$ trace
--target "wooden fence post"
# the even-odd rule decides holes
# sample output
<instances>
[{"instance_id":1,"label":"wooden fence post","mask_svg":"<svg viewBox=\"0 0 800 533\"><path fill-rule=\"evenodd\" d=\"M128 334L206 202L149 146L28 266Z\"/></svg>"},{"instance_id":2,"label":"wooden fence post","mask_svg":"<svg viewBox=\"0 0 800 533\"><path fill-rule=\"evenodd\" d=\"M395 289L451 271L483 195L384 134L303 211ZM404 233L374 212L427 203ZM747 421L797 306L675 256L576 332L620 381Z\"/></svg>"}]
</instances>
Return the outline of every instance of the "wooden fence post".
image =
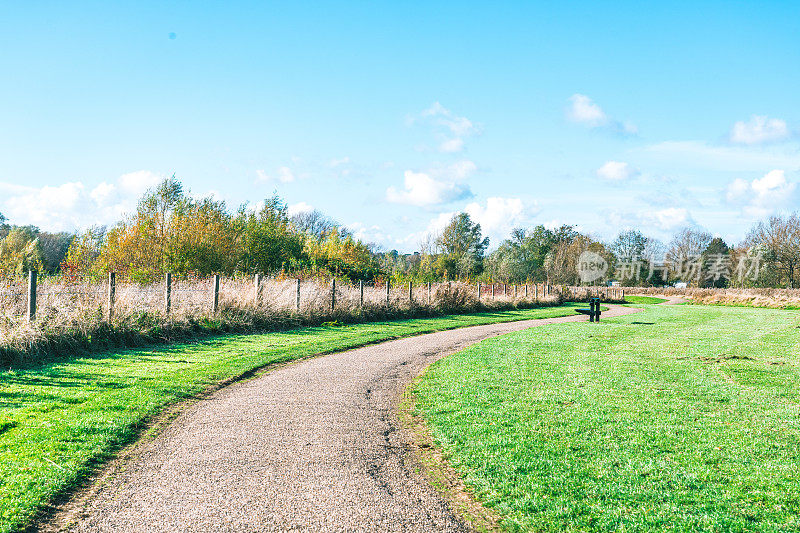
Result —
<instances>
[{"instance_id":1,"label":"wooden fence post","mask_svg":"<svg viewBox=\"0 0 800 533\"><path fill-rule=\"evenodd\" d=\"M261 276L258 272L254 276L254 300L256 307L260 306L261 302Z\"/></svg>"},{"instance_id":2,"label":"wooden fence post","mask_svg":"<svg viewBox=\"0 0 800 533\"><path fill-rule=\"evenodd\" d=\"M107 306L108 304L108 320L111 321L114 315L115 293L116 284L115 281L115 272L109 272Z\"/></svg>"},{"instance_id":3,"label":"wooden fence post","mask_svg":"<svg viewBox=\"0 0 800 533\"><path fill-rule=\"evenodd\" d=\"M364 304L364 284L363 280L359 280L360 303L360 308L364 309L363 308Z\"/></svg>"},{"instance_id":4,"label":"wooden fence post","mask_svg":"<svg viewBox=\"0 0 800 533\"><path fill-rule=\"evenodd\" d=\"M408 292L409 305L413 305L413 281L409 281Z\"/></svg>"},{"instance_id":5,"label":"wooden fence post","mask_svg":"<svg viewBox=\"0 0 800 533\"><path fill-rule=\"evenodd\" d=\"M218 310L219 296L220 277L218 274L213 276L212 285L212 313L216 314Z\"/></svg>"},{"instance_id":6,"label":"wooden fence post","mask_svg":"<svg viewBox=\"0 0 800 533\"><path fill-rule=\"evenodd\" d=\"M504 283L503 286L503 296L506 297L507 295L507 284Z\"/></svg>"},{"instance_id":7,"label":"wooden fence post","mask_svg":"<svg viewBox=\"0 0 800 533\"><path fill-rule=\"evenodd\" d=\"M296 293L295 298L296 302L295 308L296 306L296 311L300 312L300 296L301 284L301 280L298 278L296 281Z\"/></svg>"},{"instance_id":8,"label":"wooden fence post","mask_svg":"<svg viewBox=\"0 0 800 533\"><path fill-rule=\"evenodd\" d=\"M331 289L331 311L332 313L335 309L336 293L336 281L335 276L332 280Z\"/></svg>"},{"instance_id":9,"label":"wooden fence post","mask_svg":"<svg viewBox=\"0 0 800 533\"><path fill-rule=\"evenodd\" d=\"M37 271L33 270L29 270L27 310L26 311L26 318L29 323L34 321L36 315L37 283Z\"/></svg>"},{"instance_id":10,"label":"wooden fence post","mask_svg":"<svg viewBox=\"0 0 800 533\"><path fill-rule=\"evenodd\" d=\"M165 275L165 288L164 299L165 313L169 316L171 309L171 295L172 275L169 271Z\"/></svg>"},{"instance_id":11,"label":"wooden fence post","mask_svg":"<svg viewBox=\"0 0 800 533\"><path fill-rule=\"evenodd\" d=\"M432 285L431 282L428 282L427 285L427 301L430 306L431 303L431 289Z\"/></svg>"},{"instance_id":12,"label":"wooden fence post","mask_svg":"<svg viewBox=\"0 0 800 533\"><path fill-rule=\"evenodd\" d=\"M386 302L387 308L390 304L390 281L387 279L385 287L386 293Z\"/></svg>"},{"instance_id":13,"label":"wooden fence post","mask_svg":"<svg viewBox=\"0 0 800 533\"><path fill-rule=\"evenodd\" d=\"M514 297L517 298L518 294L518 285L514 284Z\"/></svg>"},{"instance_id":14,"label":"wooden fence post","mask_svg":"<svg viewBox=\"0 0 800 533\"><path fill-rule=\"evenodd\" d=\"M477 299L479 303L481 299L481 284L479 281L477 284Z\"/></svg>"},{"instance_id":15,"label":"wooden fence post","mask_svg":"<svg viewBox=\"0 0 800 533\"><path fill-rule=\"evenodd\" d=\"M493 300L495 297L495 285L492 281L491 288L491 296Z\"/></svg>"}]
</instances>

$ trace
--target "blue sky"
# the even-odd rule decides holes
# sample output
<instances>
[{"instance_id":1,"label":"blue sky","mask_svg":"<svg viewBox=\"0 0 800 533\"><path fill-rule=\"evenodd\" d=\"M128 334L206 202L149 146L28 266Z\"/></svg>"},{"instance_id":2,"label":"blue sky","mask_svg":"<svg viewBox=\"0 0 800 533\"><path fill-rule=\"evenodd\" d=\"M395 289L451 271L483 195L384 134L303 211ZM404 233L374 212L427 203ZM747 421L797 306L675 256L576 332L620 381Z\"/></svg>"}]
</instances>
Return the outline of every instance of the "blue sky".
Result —
<instances>
[{"instance_id":1,"label":"blue sky","mask_svg":"<svg viewBox=\"0 0 800 533\"><path fill-rule=\"evenodd\" d=\"M515 226L569 223L606 240L631 226L665 240L681 226L696 225L737 243L758 218L798 208L800 161L800 2L564 3L454 2L129 3L34 2L5 5L0 27L0 209L12 222L56 230L110 223L134 207L137 195L161 178L175 173L195 195L215 194L234 207L244 202L255 204L276 191L295 211L315 207L385 248L412 251L455 212L467 209L496 244Z\"/></svg>"}]
</instances>

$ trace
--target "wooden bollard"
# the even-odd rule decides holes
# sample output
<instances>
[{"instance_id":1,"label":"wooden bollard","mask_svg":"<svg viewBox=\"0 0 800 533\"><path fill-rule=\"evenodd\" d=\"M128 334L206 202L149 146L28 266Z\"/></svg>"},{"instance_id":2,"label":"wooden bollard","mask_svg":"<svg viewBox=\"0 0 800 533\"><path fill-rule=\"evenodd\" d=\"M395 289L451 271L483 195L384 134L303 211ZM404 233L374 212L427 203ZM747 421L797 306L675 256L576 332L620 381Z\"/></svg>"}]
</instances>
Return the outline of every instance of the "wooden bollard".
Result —
<instances>
[{"instance_id":1,"label":"wooden bollard","mask_svg":"<svg viewBox=\"0 0 800 533\"><path fill-rule=\"evenodd\" d=\"M108 291L108 303L107 301L108 309L108 320L110 321L113 319L115 302L116 285L115 276L115 272L109 272Z\"/></svg>"},{"instance_id":2,"label":"wooden bollard","mask_svg":"<svg viewBox=\"0 0 800 533\"><path fill-rule=\"evenodd\" d=\"M26 317L29 323L35 321L37 302L37 271L33 270L29 270L27 302Z\"/></svg>"},{"instance_id":3,"label":"wooden bollard","mask_svg":"<svg viewBox=\"0 0 800 533\"><path fill-rule=\"evenodd\" d=\"M165 275L165 281L164 304L165 314L169 315L171 311L171 297L172 275L169 271Z\"/></svg>"},{"instance_id":4,"label":"wooden bollard","mask_svg":"<svg viewBox=\"0 0 800 533\"><path fill-rule=\"evenodd\" d=\"M212 282L212 313L216 314L218 310L219 299L220 275L214 275Z\"/></svg>"}]
</instances>

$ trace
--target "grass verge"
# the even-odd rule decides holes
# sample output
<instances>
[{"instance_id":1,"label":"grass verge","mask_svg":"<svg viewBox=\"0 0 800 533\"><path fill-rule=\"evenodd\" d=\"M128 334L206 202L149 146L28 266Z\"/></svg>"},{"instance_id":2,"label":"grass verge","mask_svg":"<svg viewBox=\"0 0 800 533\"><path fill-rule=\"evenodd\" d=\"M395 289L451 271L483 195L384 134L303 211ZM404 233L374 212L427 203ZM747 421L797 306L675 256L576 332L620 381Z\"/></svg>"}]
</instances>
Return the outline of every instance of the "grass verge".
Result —
<instances>
[{"instance_id":1,"label":"grass verge","mask_svg":"<svg viewBox=\"0 0 800 533\"><path fill-rule=\"evenodd\" d=\"M800 316L781 310L691 306L646 306L646 312L607 320L599 324L575 323L532 329L491 339L434 363L414 388L419 413L428 423L434 439L467 486L490 509L503 517L501 524L507 530L553 531L646 530L695 531L797 531L800 527L800 351Z\"/></svg>"},{"instance_id":2,"label":"grass verge","mask_svg":"<svg viewBox=\"0 0 800 533\"><path fill-rule=\"evenodd\" d=\"M661 298L646 296L630 295L625 297L625 302L632 304L658 304L663 303L669 300Z\"/></svg>"},{"instance_id":3,"label":"grass verge","mask_svg":"<svg viewBox=\"0 0 800 533\"><path fill-rule=\"evenodd\" d=\"M498 322L571 315L579 304L570 304L557 307L445 316L430 318L302 328L288 331L246 336L224 336L198 343L105 353L32 367L0 372L0 532L14 531L28 524L47 503L75 487L123 446L135 440L150 420L168 406L194 397L218 383L246 375L266 366L390 339L448 329Z\"/></svg>"}]
</instances>

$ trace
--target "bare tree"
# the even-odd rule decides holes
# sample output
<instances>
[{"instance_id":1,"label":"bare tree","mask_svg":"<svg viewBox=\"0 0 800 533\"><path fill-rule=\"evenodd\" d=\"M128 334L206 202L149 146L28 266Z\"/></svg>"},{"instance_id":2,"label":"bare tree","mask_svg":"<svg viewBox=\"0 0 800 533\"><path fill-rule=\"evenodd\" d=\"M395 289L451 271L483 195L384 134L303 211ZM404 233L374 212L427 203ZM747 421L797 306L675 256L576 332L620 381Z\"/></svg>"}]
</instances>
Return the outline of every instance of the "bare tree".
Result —
<instances>
[{"instance_id":1,"label":"bare tree","mask_svg":"<svg viewBox=\"0 0 800 533\"><path fill-rule=\"evenodd\" d=\"M320 211L315 209L314 210L295 214L291 218L291 223L296 229L310 234L319 239L334 230L338 226L337 222Z\"/></svg>"},{"instance_id":2,"label":"bare tree","mask_svg":"<svg viewBox=\"0 0 800 533\"><path fill-rule=\"evenodd\" d=\"M768 220L760 222L753 227L748 236L747 243L751 245L762 245L767 252L765 260L772 263L780 274L783 282L787 283L792 288L797 287L798 273L800 266L800 220L795 213L787 217L779 216L771 216Z\"/></svg>"},{"instance_id":3,"label":"bare tree","mask_svg":"<svg viewBox=\"0 0 800 533\"><path fill-rule=\"evenodd\" d=\"M682 281L691 282L693 277L698 278L693 281L699 282L700 271L691 271L688 267L692 261L699 261L702 253L707 248L713 237L708 233L694 228L686 227L678 232L671 241L666 255L666 259L671 272L681 278L688 277Z\"/></svg>"}]
</instances>

